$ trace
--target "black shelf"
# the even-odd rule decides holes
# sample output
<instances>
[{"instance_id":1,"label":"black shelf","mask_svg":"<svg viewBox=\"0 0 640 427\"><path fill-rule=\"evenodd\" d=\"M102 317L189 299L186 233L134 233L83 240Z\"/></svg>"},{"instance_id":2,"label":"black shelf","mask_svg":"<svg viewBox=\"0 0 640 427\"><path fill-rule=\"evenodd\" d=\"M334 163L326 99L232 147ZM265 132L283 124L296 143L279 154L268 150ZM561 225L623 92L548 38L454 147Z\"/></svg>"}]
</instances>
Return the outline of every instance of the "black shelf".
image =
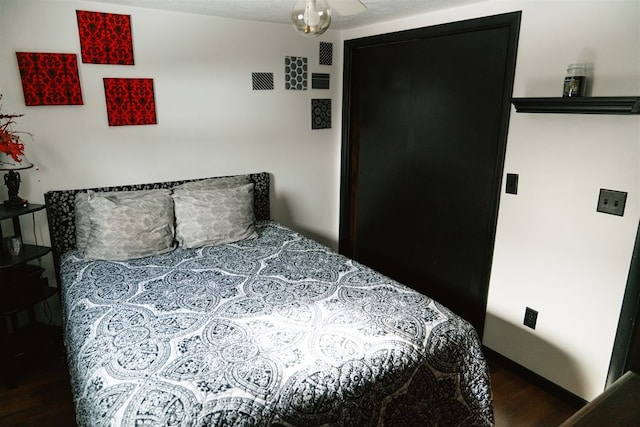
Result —
<instances>
[{"instance_id":1,"label":"black shelf","mask_svg":"<svg viewBox=\"0 0 640 427\"><path fill-rule=\"evenodd\" d=\"M23 244L21 253L17 256L13 256L5 252L0 252L0 270L1 270L31 261L45 255L51 251L51 247Z\"/></svg>"},{"instance_id":2,"label":"black shelf","mask_svg":"<svg viewBox=\"0 0 640 427\"><path fill-rule=\"evenodd\" d=\"M53 347L54 345L61 348L62 340L62 330L60 326L53 325L36 322L22 328L14 334L9 335L7 345L8 343L13 351L3 356L12 358L24 355L26 353L31 353L35 351Z\"/></svg>"},{"instance_id":3,"label":"black shelf","mask_svg":"<svg viewBox=\"0 0 640 427\"><path fill-rule=\"evenodd\" d=\"M39 278L44 272L44 268L40 266L29 264L22 264L9 268L5 269L0 272L0 276L8 282L11 281L19 281L19 279L23 279L30 280L34 278Z\"/></svg>"},{"instance_id":4,"label":"black shelf","mask_svg":"<svg viewBox=\"0 0 640 427\"><path fill-rule=\"evenodd\" d=\"M4 204L0 203L0 220L12 218L16 217L41 210L45 208L45 205L41 204L33 204L29 203L26 207L10 207Z\"/></svg>"},{"instance_id":5,"label":"black shelf","mask_svg":"<svg viewBox=\"0 0 640 427\"><path fill-rule=\"evenodd\" d=\"M48 246L23 244L21 253L16 256L12 256L5 250L2 232L0 228L0 271L14 266L19 265L38 258L45 255L52 250ZM28 204L22 207L10 207L4 204L0 203L0 221L11 219L13 224L14 234L20 238L22 234L21 231L19 218L24 215L37 212L45 209L45 205L41 204Z\"/></svg>"},{"instance_id":6,"label":"black shelf","mask_svg":"<svg viewBox=\"0 0 640 427\"><path fill-rule=\"evenodd\" d=\"M4 248L4 237L0 226L0 372L0 376L6 376L10 383L15 385L17 377L15 361L16 357L35 352L42 351L44 342L40 332L47 329L36 321L35 305L40 303L55 295L59 290L55 287L48 286L48 280L42 276L44 269L40 266L27 263L45 255L51 251L50 247L46 246L23 243L19 254L15 256L10 255ZM0 203L0 221L10 220L13 226L13 235L22 239L20 216L34 213L45 209L45 205L39 204L28 204L24 206L12 207ZM29 322L20 321L19 314L25 314Z\"/></svg>"},{"instance_id":7,"label":"black shelf","mask_svg":"<svg viewBox=\"0 0 640 427\"><path fill-rule=\"evenodd\" d=\"M19 378L22 373L32 369L34 365L41 364L45 360L52 358L63 363L64 359L64 350L61 327L49 324L34 322L5 337L3 344L7 346L0 353L0 362L3 368L0 372L0 383L11 388L17 387L19 383Z\"/></svg>"},{"instance_id":8,"label":"black shelf","mask_svg":"<svg viewBox=\"0 0 640 427\"><path fill-rule=\"evenodd\" d=\"M570 97L512 98L512 101L518 113L547 113L580 114L598 114L627 115L640 114L640 96L631 96L629 97Z\"/></svg>"},{"instance_id":9,"label":"black shelf","mask_svg":"<svg viewBox=\"0 0 640 427\"><path fill-rule=\"evenodd\" d=\"M25 307L29 307L51 297L57 293L57 288L49 286L44 283L30 283L20 288L15 287L9 292L3 292L3 300L0 304L0 309L5 316L25 310Z\"/></svg>"}]
</instances>

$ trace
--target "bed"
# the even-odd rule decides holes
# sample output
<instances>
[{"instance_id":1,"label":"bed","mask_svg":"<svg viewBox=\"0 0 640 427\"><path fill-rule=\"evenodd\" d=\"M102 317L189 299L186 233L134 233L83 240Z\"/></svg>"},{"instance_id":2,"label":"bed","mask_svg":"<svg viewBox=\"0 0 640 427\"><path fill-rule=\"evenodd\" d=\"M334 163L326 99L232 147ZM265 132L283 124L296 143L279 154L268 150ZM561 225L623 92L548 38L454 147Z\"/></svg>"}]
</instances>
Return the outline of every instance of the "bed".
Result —
<instances>
[{"instance_id":1,"label":"bed","mask_svg":"<svg viewBox=\"0 0 640 427\"><path fill-rule=\"evenodd\" d=\"M374 426L486 426L494 424L489 374L478 337L471 325L435 301L317 243L269 218L269 173L102 188L52 191L45 194L55 267L61 292L64 338L78 425L83 426ZM98 235L115 245L135 238L135 225L122 226L106 213L122 199L127 217L146 217L134 212L148 197L168 198L173 202L172 224L152 229L173 241L168 246L134 254L96 250L92 241ZM248 210L252 223L247 233L212 242L202 238L221 224L188 210ZM232 190L197 189L201 183L221 183L236 179L246 180L250 194L236 204L215 198ZM189 221L202 228L187 231ZM88 222L91 228L88 235L81 235ZM154 206L153 215L164 210ZM129 193L136 197L117 199Z\"/></svg>"}]
</instances>

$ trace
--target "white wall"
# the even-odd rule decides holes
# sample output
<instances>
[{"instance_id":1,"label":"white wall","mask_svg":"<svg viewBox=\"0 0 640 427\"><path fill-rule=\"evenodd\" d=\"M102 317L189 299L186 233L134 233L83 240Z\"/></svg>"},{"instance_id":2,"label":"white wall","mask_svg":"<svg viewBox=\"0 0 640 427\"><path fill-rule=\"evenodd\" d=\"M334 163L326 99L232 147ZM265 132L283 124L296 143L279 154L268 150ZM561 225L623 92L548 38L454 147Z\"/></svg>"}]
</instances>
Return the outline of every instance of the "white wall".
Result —
<instances>
[{"instance_id":1,"label":"white wall","mask_svg":"<svg viewBox=\"0 0 640 427\"><path fill-rule=\"evenodd\" d=\"M4 94L2 111L24 113L16 129L32 132L36 141L27 140L26 156L39 168L23 171L20 195L34 202L41 202L47 190L157 181L267 171L273 175L272 217L328 244L337 242L339 201L340 111L341 76L337 66L319 65L319 41L334 42L334 65L342 58L338 32L329 31L317 39L300 37L290 25L261 23L109 5L83 1L41 0L0 0L0 93ZM25 106L15 51L77 53L84 101L83 106ZM82 64L75 9L131 14L135 66ZM108 127L102 77L149 77L154 79L158 125ZM309 72L331 73L331 89L298 91L284 90L284 56L307 56ZM332 129L311 130L311 98L333 98ZM251 72L274 72L275 85L274 91L252 91ZM0 199L6 199L6 187L1 186Z\"/></svg>"},{"instance_id":2,"label":"white wall","mask_svg":"<svg viewBox=\"0 0 640 427\"><path fill-rule=\"evenodd\" d=\"M589 401L604 389L640 211L640 116L607 116L516 113L512 110L504 172L519 173L519 195L502 194L483 342L487 346ZM514 91L515 97L560 96L566 66L574 62L593 63L590 92L592 96L640 96L640 2L608 0L574 1L529 0L525 1L492 1L343 32L343 39L349 39L521 10L522 16ZM629 192L624 217L601 214L595 210L600 187ZM539 311L537 327L533 330L521 326L526 305Z\"/></svg>"}]
</instances>

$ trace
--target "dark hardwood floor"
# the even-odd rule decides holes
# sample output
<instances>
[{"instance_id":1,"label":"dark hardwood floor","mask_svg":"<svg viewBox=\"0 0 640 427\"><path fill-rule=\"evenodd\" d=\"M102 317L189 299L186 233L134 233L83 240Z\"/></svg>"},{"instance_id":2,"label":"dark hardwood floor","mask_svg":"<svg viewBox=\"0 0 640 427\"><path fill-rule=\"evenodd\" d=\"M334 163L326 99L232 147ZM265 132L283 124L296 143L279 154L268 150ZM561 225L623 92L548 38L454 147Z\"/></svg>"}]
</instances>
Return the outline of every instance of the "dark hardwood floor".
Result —
<instances>
[{"instance_id":1,"label":"dark hardwood floor","mask_svg":"<svg viewBox=\"0 0 640 427\"><path fill-rule=\"evenodd\" d=\"M66 366L55 351L41 353L37 356L26 359L21 363L17 386L13 388L4 383L0 384L0 426L5 427L14 426L39 427L46 426L75 427L75 420L68 374ZM577 408L560 400L529 382L509 369L498 359L488 355L493 391L496 427L509 426L525 427L530 426L557 426L575 412Z\"/></svg>"},{"instance_id":2,"label":"dark hardwood floor","mask_svg":"<svg viewBox=\"0 0 640 427\"><path fill-rule=\"evenodd\" d=\"M11 388L5 377L0 385L0 426L5 427L15 426L26 427L75 427L75 414L72 401L71 389L66 365L63 361L59 352L54 350L43 352L37 355L27 357L19 361L18 367L17 385Z\"/></svg>"},{"instance_id":3,"label":"dark hardwood floor","mask_svg":"<svg viewBox=\"0 0 640 427\"><path fill-rule=\"evenodd\" d=\"M578 410L580 406L575 403L569 403L557 397L532 383L504 364L500 359L486 354L491 374L491 380L494 403L494 412L496 427L510 426L525 427L545 427L558 426Z\"/></svg>"}]
</instances>

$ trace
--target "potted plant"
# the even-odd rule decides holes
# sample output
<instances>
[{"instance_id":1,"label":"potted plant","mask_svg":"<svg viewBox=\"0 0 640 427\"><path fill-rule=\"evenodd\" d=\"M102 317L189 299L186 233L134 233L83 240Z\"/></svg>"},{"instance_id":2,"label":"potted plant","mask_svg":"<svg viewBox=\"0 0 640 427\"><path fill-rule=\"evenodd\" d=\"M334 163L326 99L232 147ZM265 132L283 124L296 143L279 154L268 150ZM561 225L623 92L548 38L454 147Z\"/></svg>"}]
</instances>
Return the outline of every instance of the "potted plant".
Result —
<instances>
[{"instance_id":1,"label":"potted plant","mask_svg":"<svg viewBox=\"0 0 640 427\"><path fill-rule=\"evenodd\" d=\"M2 113L2 106L0 103L0 170L8 170L4 177L4 181L8 189L9 199L4 202L7 207L18 207L25 206L29 203L18 195L19 186L21 181L19 173L15 170L26 169L33 166L24 155L24 143L22 142L21 135L28 135L32 137L31 133L20 131L15 131L12 126L15 124L15 119L24 115L22 114L6 114ZM0 94L0 102L2 98L2 94Z\"/></svg>"}]
</instances>

